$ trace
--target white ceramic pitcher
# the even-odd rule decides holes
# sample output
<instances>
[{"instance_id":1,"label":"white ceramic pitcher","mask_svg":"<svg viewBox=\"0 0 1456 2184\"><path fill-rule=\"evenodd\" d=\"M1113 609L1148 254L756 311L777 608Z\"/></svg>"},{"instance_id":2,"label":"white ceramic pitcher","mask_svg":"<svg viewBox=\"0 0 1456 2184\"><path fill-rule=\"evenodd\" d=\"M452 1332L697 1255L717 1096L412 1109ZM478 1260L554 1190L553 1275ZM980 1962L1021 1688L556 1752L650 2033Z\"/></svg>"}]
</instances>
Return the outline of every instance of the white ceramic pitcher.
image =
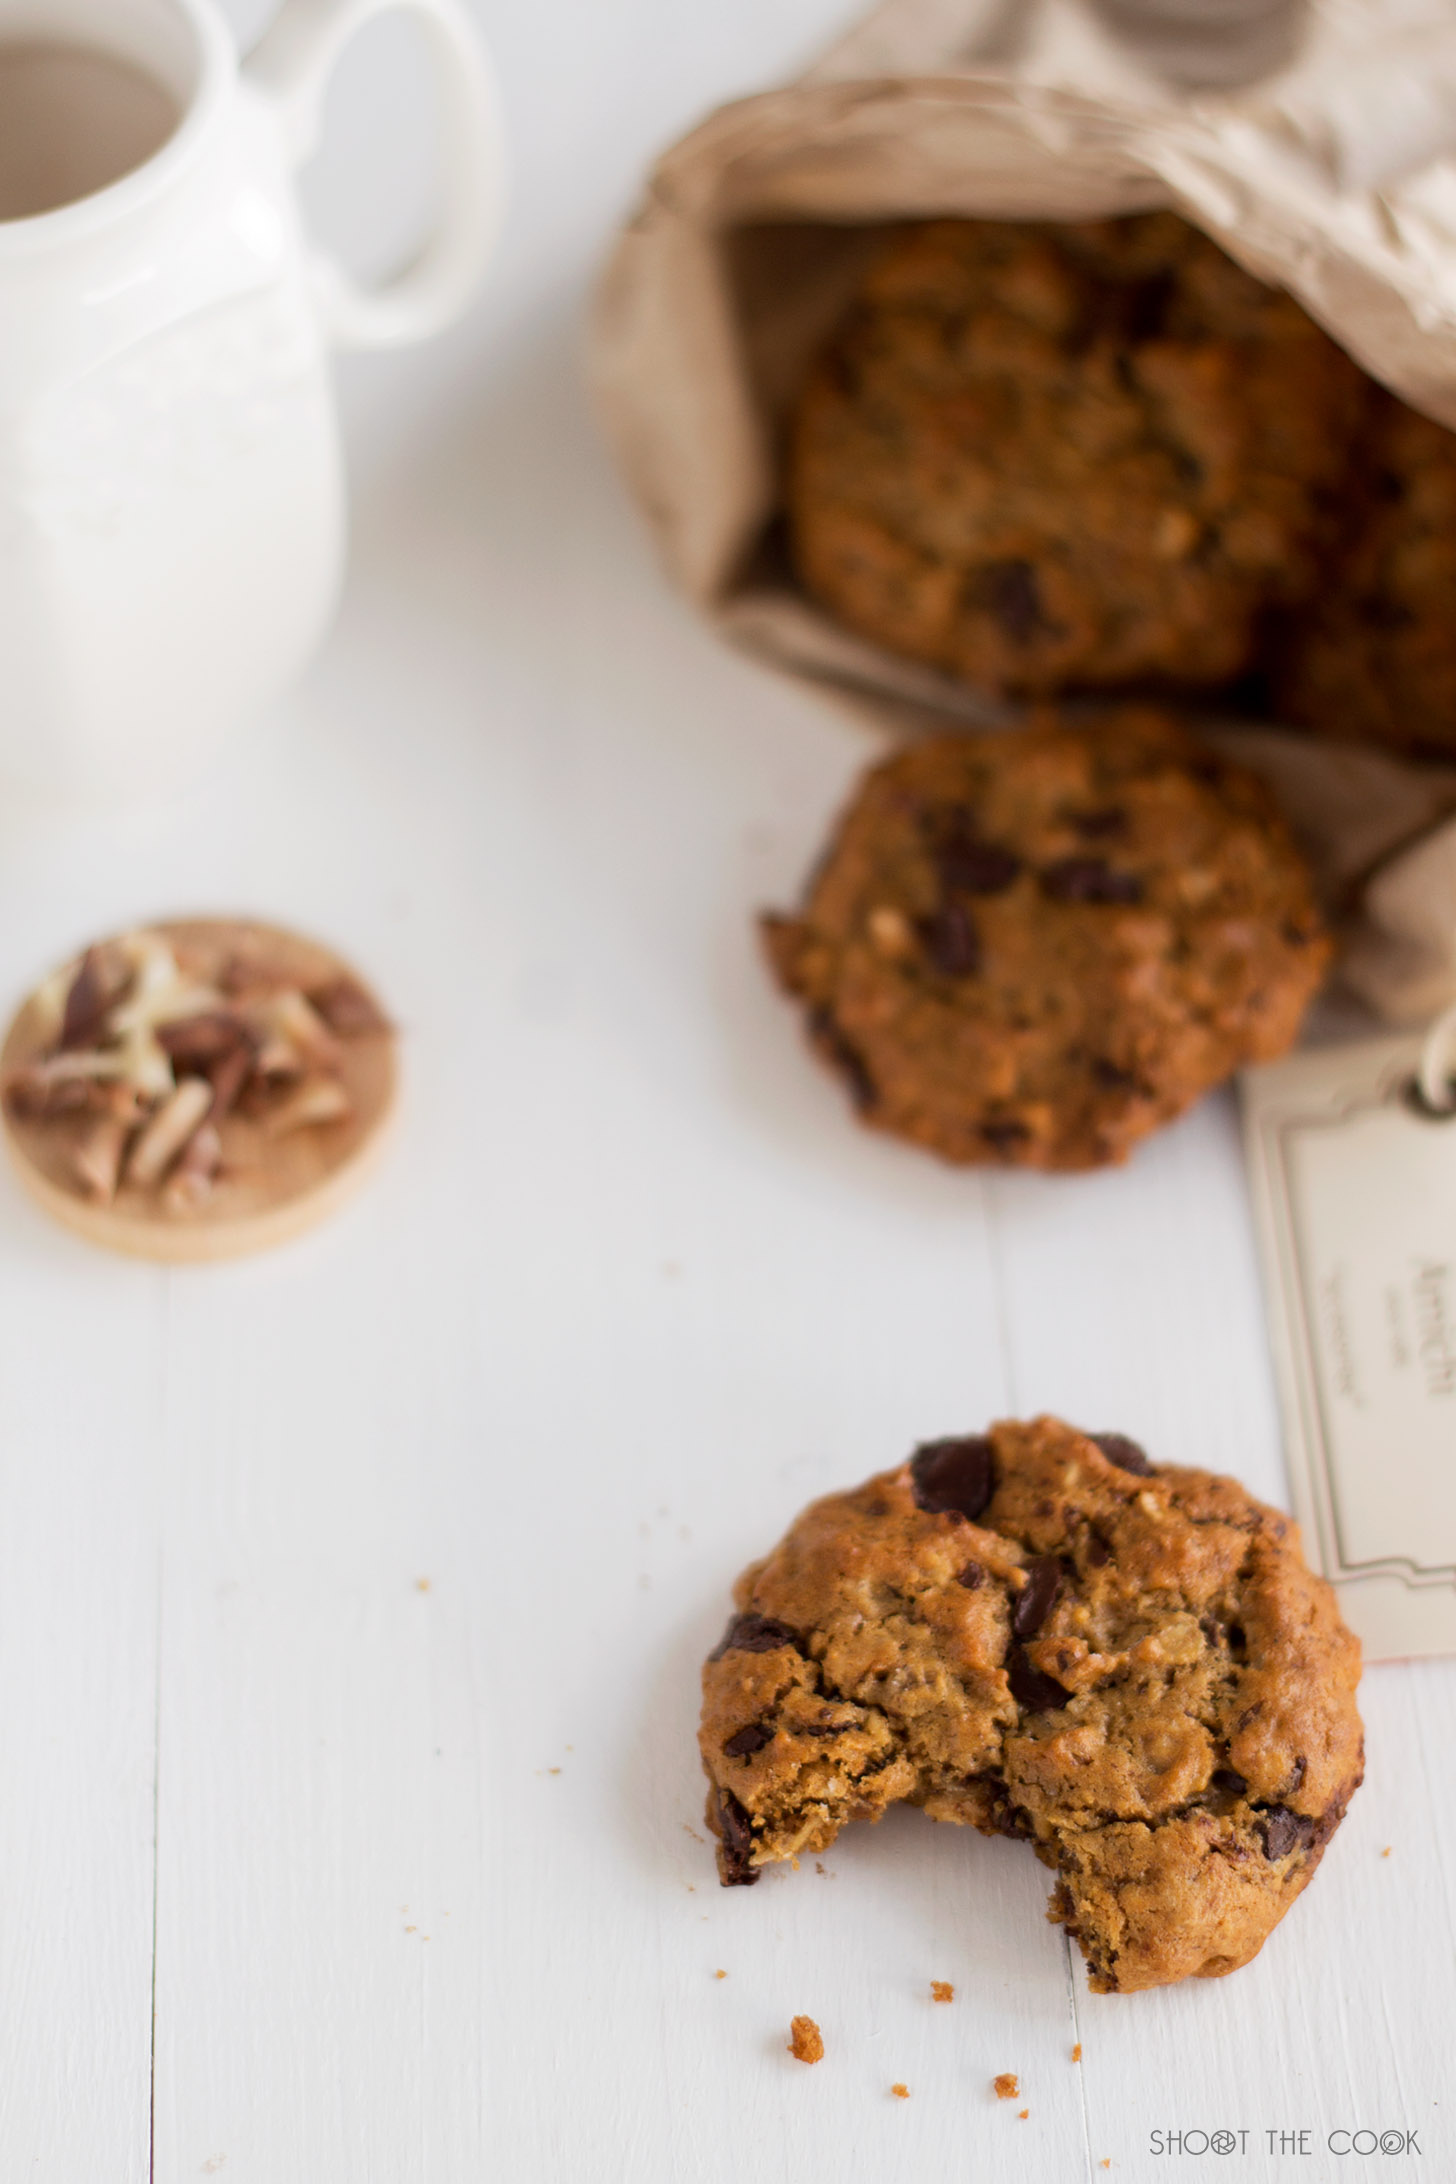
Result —
<instances>
[{"instance_id":1,"label":"white ceramic pitcher","mask_svg":"<svg viewBox=\"0 0 1456 2184\"><path fill-rule=\"evenodd\" d=\"M0 768L53 789L122 796L195 772L231 730L296 675L327 627L343 567L345 502L327 349L412 343L439 330L461 309L492 241L502 192L501 140L488 63L460 0L291 0L245 68L213 0L0 0L0 49L64 43L134 65L169 94L181 119L160 150L107 187L34 217L0 220ZM439 65L445 197L437 233L399 281L370 293L311 249L302 231L291 176L315 142L324 88L340 49L364 22L397 7L419 18Z\"/></svg>"}]
</instances>

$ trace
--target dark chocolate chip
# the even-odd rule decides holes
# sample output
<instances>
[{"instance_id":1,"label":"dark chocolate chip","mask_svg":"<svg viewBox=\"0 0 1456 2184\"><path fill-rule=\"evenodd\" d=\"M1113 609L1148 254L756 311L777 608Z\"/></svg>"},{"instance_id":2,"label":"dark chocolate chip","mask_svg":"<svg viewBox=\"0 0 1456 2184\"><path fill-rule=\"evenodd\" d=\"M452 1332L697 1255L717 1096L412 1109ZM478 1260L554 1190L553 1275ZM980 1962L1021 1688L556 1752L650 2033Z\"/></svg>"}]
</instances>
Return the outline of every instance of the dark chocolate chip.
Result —
<instances>
[{"instance_id":1,"label":"dark chocolate chip","mask_svg":"<svg viewBox=\"0 0 1456 2184\"><path fill-rule=\"evenodd\" d=\"M957 1581L964 1589L973 1590L979 1589L984 1581L986 1572L978 1562L970 1560L958 1574Z\"/></svg>"},{"instance_id":2,"label":"dark chocolate chip","mask_svg":"<svg viewBox=\"0 0 1456 2184\"><path fill-rule=\"evenodd\" d=\"M1111 1558L1111 1550L1105 1538L1094 1529L1090 1529L1086 1546L1086 1561L1093 1567L1105 1566Z\"/></svg>"},{"instance_id":3,"label":"dark chocolate chip","mask_svg":"<svg viewBox=\"0 0 1456 2184\"><path fill-rule=\"evenodd\" d=\"M1262 1826L1265 1858L1271 1862L1279 1860L1298 1848L1308 1848L1314 1833L1314 1821L1279 1805L1268 1807Z\"/></svg>"},{"instance_id":4,"label":"dark chocolate chip","mask_svg":"<svg viewBox=\"0 0 1456 2184\"><path fill-rule=\"evenodd\" d=\"M749 1815L730 1791L720 1788L718 1792L718 1820L721 1839L719 1857L722 1886L754 1885L760 1877L759 1870L749 1862L754 1840Z\"/></svg>"},{"instance_id":5,"label":"dark chocolate chip","mask_svg":"<svg viewBox=\"0 0 1456 2184\"><path fill-rule=\"evenodd\" d=\"M989 612L1013 642L1026 645L1044 623L1040 593L1036 572L1031 562L1016 558L987 564L978 574L973 587L974 603Z\"/></svg>"},{"instance_id":6,"label":"dark chocolate chip","mask_svg":"<svg viewBox=\"0 0 1456 2184\"><path fill-rule=\"evenodd\" d=\"M919 931L925 951L933 967L945 976L956 978L973 976L980 970L982 957L979 933L969 911L959 902L952 900L943 904L934 914L919 921Z\"/></svg>"},{"instance_id":7,"label":"dark chocolate chip","mask_svg":"<svg viewBox=\"0 0 1456 2184\"><path fill-rule=\"evenodd\" d=\"M1015 1119L1007 1117L993 1117L981 1122L980 1133L990 1146L999 1151L1008 1151L1015 1146L1029 1139L1031 1133L1028 1127Z\"/></svg>"},{"instance_id":8,"label":"dark chocolate chip","mask_svg":"<svg viewBox=\"0 0 1456 2184\"><path fill-rule=\"evenodd\" d=\"M1247 1655L1247 1639L1245 1629L1241 1624L1233 1623L1228 1626L1227 1638L1231 1653L1236 1660L1243 1661Z\"/></svg>"},{"instance_id":9,"label":"dark chocolate chip","mask_svg":"<svg viewBox=\"0 0 1456 2184\"><path fill-rule=\"evenodd\" d=\"M1088 1436L1109 1461L1124 1471L1137 1476L1152 1476L1153 1468L1143 1449L1129 1437L1109 1431Z\"/></svg>"},{"instance_id":10,"label":"dark chocolate chip","mask_svg":"<svg viewBox=\"0 0 1456 2184\"><path fill-rule=\"evenodd\" d=\"M773 1731L760 1723L745 1726L724 1742L723 1750L726 1756L734 1758L744 1758L760 1750L772 1740Z\"/></svg>"},{"instance_id":11,"label":"dark chocolate chip","mask_svg":"<svg viewBox=\"0 0 1456 2184\"><path fill-rule=\"evenodd\" d=\"M1041 879L1042 891L1050 900L1067 903L1112 905L1140 903L1143 896L1143 884L1136 875L1116 870L1099 857L1070 857L1043 868Z\"/></svg>"},{"instance_id":12,"label":"dark chocolate chip","mask_svg":"<svg viewBox=\"0 0 1456 2184\"><path fill-rule=\"evenodd\" d=\"M720 1641L708 1658L715 1661L732 1651L763 1653L786 1647L799 1650L798 1635L778 1620L751 1612L734 1616Z\"/></svg>"},{"instance_id":13,"label":"dark chocolate chip","mask_svg":"<svg viewBox=\"0 0 1456 2184\"><path fill-rule=\"evenodd\" d=\"M1214 1771L1211 1778L1211 1786L1235 1797L1243 1797L1247 1790L1247 1783L1245 1778L1234 1770L1227 1768L1221 1768Z\"/></svg>"},{"instance_id":14,"label":"dark chocolate chip","mask_svg":"<svg viewBox=\"0 0 1456 2184\"><path fill-rule=\"evenodd\" d=\"M1027 1566L1027 1583L1016 1599L1012 1620L1013 1634L1022 1639L1032 1636L1042 1627L1062 1587L1063 1571L1056 1556L1042 1556Z\"/></svg>"},{"instance_id":15,"label":"dark chocolate chip","mask_svg":"<svg viewBox=\"0 0 1456 2184\"><path fill-rule=\"evenodd\" d=\"M979 840L968 833L958 832L944 842L937 853L937 864L945 888L976 896L993 896L1004 892L1012 885L1022 869L1022 860L1013 852L996 844Z\"/></svg>"},{"instance_id":16,"label":"dark chocolate chip","mask_svg":"<svg viewBox=\"0 0 1456 2184\"><path fill-rule=\"evenodd\" d=\"M1070 823L1076 832L1086 840L1106 840L1120 837L1127 832L1129 821L1126 809L1120 806L1112 806L1070 815Z\"/></svg>"},{"instance_id":17,"label":"dark chocolate chip","mask_svg":"<svg viewBox=\"0 0 1456 2184\"><path fill-rule=\"evenodd\" d=\"M1182 284L1171 270L1165 269L1141 279L1104 290L1099 300L1101 317L1110 322L1106 329L1124 344L1132 345L1155 340L1165 333Z\"/></svg>"},{"instance_id":18,"label":"dark chocolate chip","mask_svg":"<svg viewBox=\"0 0 1456 2184\"><path fill-rule=\"evenodd\" d=\"M855 1105L861 1111L867 1111L876 1105L878 1098L877 1087L859 1051L843 1034L830 1010L822 1007L812 1012L809 1021L813 1036L845 1078Z\"/></svg>"},{"instance_id":19,"label":"dark chocolate chip","mask_svg":"<svg viewBox=\"0 0 1456 2184\"><path fill-rule=\"evenodd\" d=\"M1008 1654L1006 1663L1010 1692L1019 1705L1031 1710L1057 1710L1066 1706L1072 1695L1061 1684L1035 1667L1020 1643L1014 1643Z\"/></svg>"},{"instance_id":20,"label":"dark chocolate chip","mask_svg":"<svg viewBox=\"0 0 1456 2184\"><path fill-rule=\"evenodd\" d=\"M952 1511L974 1521L991 1500L995 1485L994 1450L988 1436L969 1436L941 1440L919 1446L910 1463L914 1496L920 1507L928 1512Z\"/></svg>"}]
</instances>

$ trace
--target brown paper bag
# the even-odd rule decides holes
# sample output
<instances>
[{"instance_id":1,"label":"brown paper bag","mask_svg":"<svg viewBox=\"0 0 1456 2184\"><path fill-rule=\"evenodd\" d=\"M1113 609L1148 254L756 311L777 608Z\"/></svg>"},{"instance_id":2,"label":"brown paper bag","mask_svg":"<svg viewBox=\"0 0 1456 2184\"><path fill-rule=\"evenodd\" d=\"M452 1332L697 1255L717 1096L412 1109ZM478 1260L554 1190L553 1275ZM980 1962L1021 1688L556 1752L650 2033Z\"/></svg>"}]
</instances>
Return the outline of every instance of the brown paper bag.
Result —
<instances>
[{"instance_id":1,"label":"brown paper bag","mask_svg":"<svg viewBox=\"0 0 1456 2184\"><path fill-rule=\"evenodd\" d=\"M1139 0L1153 27L1138 40L1133 0L1103 0L1106 16L1067 0L888 0L799 83L722 108L660 159L609 267L595 314L592 371L607 432L672 578L730 640L790 673L815 679L895 733L952 718L997 724L1013 709L854 637L831 620L795 584L777 530L780 422L813 353L840 311L886 222L938 215L1083 219L1172 205L1257 276L1288 289L1365 368L1424 411L1456 429L1456 160L1456 31L1419 1L1339 0L1305 23L1276 0L1234 8L1244 40L1217 49L1221 90L1176 88L1167 79L1172 0ZM1342 961L1346 982L1391 1022L1417 1022L1456 994L1456 771L1247 723L1220 737L1272 781L1333 902L1369 879ZM1241 82L1240 51L1263 73ZM1294 56L1270 76L1269 52Z\"/></svg>"}]
</instances>

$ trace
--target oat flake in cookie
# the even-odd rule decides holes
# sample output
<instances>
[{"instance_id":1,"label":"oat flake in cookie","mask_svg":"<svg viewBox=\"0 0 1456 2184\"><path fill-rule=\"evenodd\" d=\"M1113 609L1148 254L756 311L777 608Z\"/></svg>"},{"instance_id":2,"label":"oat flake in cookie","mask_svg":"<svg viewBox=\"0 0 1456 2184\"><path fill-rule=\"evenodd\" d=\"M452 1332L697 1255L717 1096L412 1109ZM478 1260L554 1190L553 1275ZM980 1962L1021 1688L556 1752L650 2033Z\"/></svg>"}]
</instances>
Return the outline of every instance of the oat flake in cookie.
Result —
<instances>
[{"instance_id":1,"label":"oat flake in cookie","mask_svg":"<svg viewBox=\"0 0 1456 2184\"><path fill-rule=\"evenodd\" d=\"M45 982L16 1015L0 1057L5 1139L22 1181L47 1210L90 1242L161 1260L211 1260L283 1242L336 1208L369 1170L393 1107L396 1036L374 996L343 959L316 943L249 919L192 919L153 925L95 944Z\"/></svg>"},{"instance_id":2,"label":"oat flake in cookie","mask_svg":"<svg viewBox=\"0 0 1456 2184\"><path fill-rule=\"evenodd\" d=\"M1087 725L944 735L911 744L863 778L796 915L767 917L764 936L780 984L804 1004L813 1043L844 1079L862 1119L960 1163L999 1162L1048 1169L1086 1168L1123 1159L1133 1144L1249 1061L1271 1059L1289 1048L1330 957L1303 862L1262 786L1241 770L1207 756L1166 716L1128 707Z\"/></svg>"},{"instance_id":3,"label":"oat flake in cookie","mask_svg":"<svg viewBox=\"0 0 1456 2184\"><path fill-rule=\"evenodd\" d=\"M1295 1525L1225 1477L1152 1463L1133 1441L1044 1418L927 1445L897 1469L811 1505L734 1590L738 1609L704 1668L701 1745L723 1884L755 1882L764 1864L824 1850L844 1824L908 1799L933 1817L1027 1840L1058 1878L1049 1913L1079 1939L1094 1989L1116 1993L1232 1971L1249 1961L1308 1882L1363 1775L1358 1643L1341 1623L1331 1589L1305 1567Z\"/></svg>"}]
</instances>

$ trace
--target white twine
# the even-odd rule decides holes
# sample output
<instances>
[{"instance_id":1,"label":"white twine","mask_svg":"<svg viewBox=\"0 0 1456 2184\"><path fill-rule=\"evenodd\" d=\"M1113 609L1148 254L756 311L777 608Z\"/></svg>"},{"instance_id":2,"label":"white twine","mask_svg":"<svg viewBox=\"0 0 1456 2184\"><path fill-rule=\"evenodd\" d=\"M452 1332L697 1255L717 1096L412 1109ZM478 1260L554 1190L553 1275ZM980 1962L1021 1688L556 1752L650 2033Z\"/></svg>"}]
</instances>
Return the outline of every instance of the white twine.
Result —
<instances>
[{"instance_id":1,"label":"white twine","mask_svg":"<svg viewBox=\"0 0 1456 2184\"><path fill-rule=\"evenodd\" d=\"M1417 1071L1417 1080L1422 1101L1430 1111L1438 1113L1456 1113L1456 1004L1435 1019L1426 1037Z\"/></svg>"}]
</instances>

